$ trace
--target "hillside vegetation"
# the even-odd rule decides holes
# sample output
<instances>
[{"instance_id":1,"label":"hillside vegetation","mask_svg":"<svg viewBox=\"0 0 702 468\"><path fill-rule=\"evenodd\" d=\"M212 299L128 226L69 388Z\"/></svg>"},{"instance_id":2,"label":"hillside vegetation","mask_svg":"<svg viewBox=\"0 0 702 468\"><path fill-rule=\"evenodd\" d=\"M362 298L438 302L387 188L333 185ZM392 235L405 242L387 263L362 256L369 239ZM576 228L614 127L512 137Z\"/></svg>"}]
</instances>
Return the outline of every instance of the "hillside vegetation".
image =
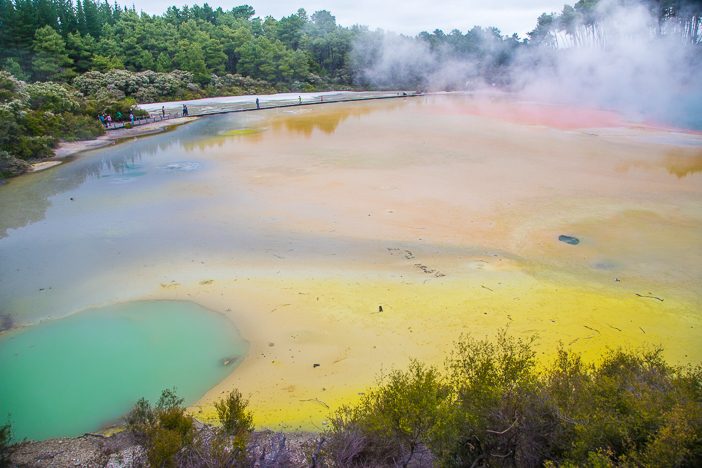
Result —
<instances>
[{"instance_id":1,"label":"hillside vegetation","mask_svg":"<svg viewBox=\"0 0 702 468\"><path fill-rule=\"evenodd\" d=\"M605 25L612 6L642 5L657 22L650 30L652 37L677 36L681 45L699 51L702 2L690 0L581 0L559 13L543 13L527 38L504 34L497 28L475 26L463 32L458 30L423 32L415 37L400 36L360 25L340 26L330 11L322 10L309 14L303 8L281 19L257 17L253 7L244 5L226 9L201 5L168 8L162 15L151 15L101 0L0 0L0 80L0 177L20 174L27 170L28 162L51 156L59 139L90 139L102 132L96 115L137 112L136 103L215 96L360 88L395 88L466 89L484 84L509 88L520 67L532 69L554 67L556 48L604 46L607 33Z\"/></svg>"}]
</instances>

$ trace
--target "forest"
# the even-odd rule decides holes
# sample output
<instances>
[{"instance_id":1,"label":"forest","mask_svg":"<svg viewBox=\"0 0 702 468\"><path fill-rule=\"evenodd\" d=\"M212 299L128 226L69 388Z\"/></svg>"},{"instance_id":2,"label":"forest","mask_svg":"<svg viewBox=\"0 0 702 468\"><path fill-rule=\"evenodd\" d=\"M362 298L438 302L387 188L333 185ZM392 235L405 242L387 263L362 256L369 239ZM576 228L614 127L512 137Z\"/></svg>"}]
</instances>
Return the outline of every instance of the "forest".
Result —
<instances>
[{"instance_id":1,"label":"forest","mask_svg":"<svg viewBox=\"0 0 702 468\"><path fill-rule=\"evenodd\" d=\"M251 6L243 5L227 10L201 5L168 8L162 15L151 15L104 0L0 0L0 177L22 173L28 168L26 161L49 157L60 138L67 139L91 138L103 132L93 116L112 108L125 114L139 102L273 92L388 88L418 89L466 89L484 84L508 88L513 84L510 69L516 60L537 50L603 44L606 40L604 24L608 14L607 5L644 5L658 21L651 28L651 35L674 37L699 50L702 0L581 0L559 13L544 13L526 38L504 34L497 28L475 26L465 30L423 32L414 37L401 36L360 25L340 26L331 12L323 10L309 14L303 8L283 18L259 17Z\"/></svg>"}]
</instances>

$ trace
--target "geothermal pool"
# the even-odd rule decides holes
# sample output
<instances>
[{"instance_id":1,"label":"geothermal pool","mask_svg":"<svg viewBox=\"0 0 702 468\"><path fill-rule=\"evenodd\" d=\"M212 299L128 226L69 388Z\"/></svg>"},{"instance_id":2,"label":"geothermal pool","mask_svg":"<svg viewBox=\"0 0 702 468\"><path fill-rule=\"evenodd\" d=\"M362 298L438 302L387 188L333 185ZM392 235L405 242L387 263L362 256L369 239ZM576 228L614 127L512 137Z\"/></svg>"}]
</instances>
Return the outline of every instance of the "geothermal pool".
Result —
<instances>
[{"instance_id":1,"label":"geothermal pool","mask_svg":"<svg viewBox=\"0 0 702 468\"><path fill-rule=\"evenodd\" d=\"M357 398L381 373L415 358L439 364L461 332L483 337L505 327L518 336L535 335L546 360L559 342L592 357L612 346L664 346L666 357L677 363L702 362L702 135L625 121L620 116L596 110L563 108L495 98L450 95L302 107L209 117L162 134L87 153L67 164L0 185L0 309L28 334L43 327L40 320L81 315L96 332L111 333L112 327L101 320L89 321L91 309L136 301L185 301L225 315L249 344L248 352L237 368L221 368L188 396L194 412L204 420L213 416L212 402L234 386L250 396L257 425L285 429L321 429L329 409ZM201 338L168 342L169 349L204 353L210 344ZM158 320L165 331L178 322L165 307ZM165 375L152 388L180 386L175 375ZM54 359L75 360L70 351L56 346ZM577 246L559 241L561 234L578 238ZM16 332L0 337L0 351ZM234 335L229 342L236 350L241 340ZM217 352L203 358L216 365Z\"/></svg>"},{"instance_id":2,"label":"geothermal pool","mask_svg":"<svg viewBox=\"0 0 702 468\"><path fill-rule=\"evenodd\" d=\"M0 412L11 415L13 437L17 440L79 435L116 423L142 396L155 402L165 386L174 387L188 403L193 403L207 390L226 376L245 353L246 345L230 322L223 316L203 309L195 304L158 301L121 304L83 312L64 319L45 321L35 326L13 331L0 338L0 367L3 379L0 383Z\"/></svg>"}]
</instances>

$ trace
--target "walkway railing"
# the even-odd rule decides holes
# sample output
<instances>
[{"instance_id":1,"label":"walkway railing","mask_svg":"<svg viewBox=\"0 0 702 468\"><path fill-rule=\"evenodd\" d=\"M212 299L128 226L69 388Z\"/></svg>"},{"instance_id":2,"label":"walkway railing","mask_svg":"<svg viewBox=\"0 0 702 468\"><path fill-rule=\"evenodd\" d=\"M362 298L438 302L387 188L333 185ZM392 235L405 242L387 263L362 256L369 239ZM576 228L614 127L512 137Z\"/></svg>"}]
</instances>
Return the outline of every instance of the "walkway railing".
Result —
<instances>
[{"instance_id":1,"label":"walkway railing","mask_svg":"<svg viewBox=\"0 0 702 468\"><path fill-rule=\"evenodd\" d=\"M134 127L151 123L178 118L182 115L175 113L168 113L164 115L159 113L157 114L152 114L148 117L135 117L133 125ZM130 120L115 122L114 120L105 130L113 130L125 128L127 124L131 124Z\"/></svg>"},{"instance_id":2,"label":"walkway railing","mask_svg":"<svg viewBox=\"0 0 702 468\"><path fill-rule=\"evenodd\" d=\"M420 96L421 92L395 91L392 92L378 92L356 93L351 94L341 93L321 96L313 98L306 97L303 101L298 98L286 99L256 103L255 98L251 100L227 103L228 102L199 105L195 104L188 106L188 116L200 116L278 108L294 107L344 102L399 98ZM182 113L167 113L164 117L160 111L147 117L135 118L134 126L142 125L159 121L182 117ZM106 130L114 130L124 128L128 121L114 123Z\"/></svg>"}]
</instances>

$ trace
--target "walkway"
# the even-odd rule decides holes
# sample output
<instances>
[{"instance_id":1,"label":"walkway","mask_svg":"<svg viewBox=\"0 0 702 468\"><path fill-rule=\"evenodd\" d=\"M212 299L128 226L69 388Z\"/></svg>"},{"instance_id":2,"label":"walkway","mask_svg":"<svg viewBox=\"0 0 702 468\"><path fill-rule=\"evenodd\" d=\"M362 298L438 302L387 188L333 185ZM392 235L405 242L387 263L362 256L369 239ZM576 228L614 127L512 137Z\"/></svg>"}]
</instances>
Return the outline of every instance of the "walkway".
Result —
<instances>
[{"instance_id":1,"label":"walkway","mask_svg":"<svg viewBox=\"0 0 702 468\"><path fill-rule=\"evenodd\" d=\"M188 105L189 117L223 114L237 112L244 112L276 108L296 107L343 102L361 101L403 98L420 96L422 93L403 91L393 91L391 92L382 92L346 93L330 94L314 98L313 100L308 97L304 99L283 99L271 101L261 100L257 108L254 95L251 100L227 103L228 102L220 102L213 104L198 105L196 104ZM180 112L167 112L165 116L158 112L152 112L149 117L135 118L134 126L182 117ZM114 130L124 128L127 122L116 122L106 130Z\"/></svg>"}]
</instances>

